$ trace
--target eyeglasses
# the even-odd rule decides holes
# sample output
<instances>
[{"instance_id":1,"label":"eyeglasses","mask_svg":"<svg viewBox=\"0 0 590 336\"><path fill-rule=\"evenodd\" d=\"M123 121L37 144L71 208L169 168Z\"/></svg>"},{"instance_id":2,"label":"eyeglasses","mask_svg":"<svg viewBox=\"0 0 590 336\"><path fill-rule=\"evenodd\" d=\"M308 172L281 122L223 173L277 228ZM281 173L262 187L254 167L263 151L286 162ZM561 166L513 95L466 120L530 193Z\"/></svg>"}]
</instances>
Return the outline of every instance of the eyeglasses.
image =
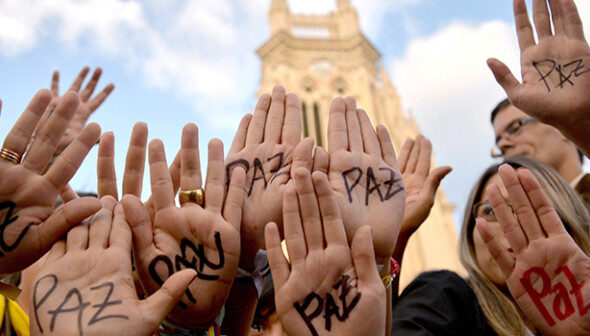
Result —
<instances>
[{"instance_id":1,"label":"eyeglasses","mask_svg":"<svg viewBox=\"0 0 590 336\"><path fill-rule=\"evenodd\" d=\"M489 222L496 222L498 221L491 205L489 201L485 201L481 202L475 203L472 209L472 214L475 218L480 217L484 219ZM508 203L508 206L512 208L512 204Z\"/></svg>"},{"instance_id":2,"label":"eyeglasses","mask_svg":"<svg viewBox=\"0 0 590 336\"><path fill-rule=\"evenodd\" d=\"M523 126L530 123L538 121L533 118L522 119L516 120L509 124L503 133L496 137L495 141L495 145L491 151L491 158L500 158L503 154L502 150L498 146L498 144L503 138L509 141L513 139L522 133Z\"/></svg>"}]
</instances>

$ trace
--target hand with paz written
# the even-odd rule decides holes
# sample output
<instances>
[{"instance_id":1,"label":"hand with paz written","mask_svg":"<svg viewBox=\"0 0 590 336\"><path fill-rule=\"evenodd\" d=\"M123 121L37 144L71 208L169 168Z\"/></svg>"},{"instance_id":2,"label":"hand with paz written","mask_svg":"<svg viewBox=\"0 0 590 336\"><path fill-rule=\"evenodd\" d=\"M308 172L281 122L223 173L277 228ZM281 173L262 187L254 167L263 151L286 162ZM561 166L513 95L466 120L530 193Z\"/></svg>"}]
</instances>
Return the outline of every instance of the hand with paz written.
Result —
<instances>
[{"instance_id":1,"label":"hand with paz written","mask_svg":"<svg viewBox=\"0 0 590 336\"><path fill-rule=\"evenodd\" d=\"M32 264L48 251L69 229L101 208L99 200L92 198L77 198L54 210L58 195L63 191L100 135L100 127L94 123L87 125L44 174L45 169L79 105L77 93L68 92L61 98L54 111L31 141L31 137L52 97L51 92L47 90L41 90L34 97L7 136L2 148L19 157L23 158L21 163L9 161L5 159L0 160L0 199L0 273L9 273L21 270Z\"/></svg>"},{"instance_id":2,"label":"hand with paz written","mask_svg":"<svg viewBox=\"0 0 590 336\"><path fill-rule=\"evenodd\" d=\"M167 317L167 321L183 328L205 328L213 323L225 302L236 275L240 254L240 228L244 195L245 175L243 169L237 168L233 172L227 195L225 199L225 174L223 158L223 144L215 138L209 144L207 175L204 191L204 206L191 202L184 202L179 208L175 205L173 185L166 162L163 144L160 140L153 140L149 146L149 160L151 176L152 192L155 213L152 220L147 208L136 196L128 194L123 197L122 202L126 217L132 229L137 269L142 285L148 294L156 292L169 276L188 267L197 271L197 276L185 293L182 300ZM187 191L201 189L202 185L198 146L198 131L195 124L187 124L182 131L180 183L181 190Z\"/></svg>"},{"instance_id":3,"label":"hand with paz written","mask_svg":"<svg viewBox=\"0 0 590 336\"><path fill-rule=\"evenodd\" d=\"M402 223L404 212L405 192L401 174L399 170L390 136L384 126L379 125L376 132L365 110L357 109L355 100L349 97L345 99L337 98L332 102L329 116L328 131L328 143L329 165L328 176L341 211L348 239L351 241L358 228L367 225L372 226L376 256L380 264L388 263L393 251Z\"/></svg>"},{"instance_id":4,"label":"hand with paz written","mask_svg":"<svg viewBox=\"0 0 590 336\"><path fill-rule=\"evenodd\" d=\"M586 284L590 276L590 258L580 249L566 230L559 216L547 198L538 182L529 170L521 169L517 172L507 164L499 167L499 173L508 192L509 202L504 198L497 184L491 184L486 191L491 205L510 246L505 246L494 234L488 222L481 217L476 220L477 229L494 259L506 277L506 283L511 294L527 318L545 335L590 335L590 287ZM509 247L515 252L510 252Z\"/></svg>"},{"instance_id":5,"label":"hand with paz written","mask_svg":"<svg viewBox=\"0 0 590 336\"><path fill-rule=\"evenodd\" d=\"M587 133L590 128L590 97L587 93L590 89L590 47L585 39L582 22L575 4L573 0L551 0L548 7L547 0L533 0L533 14L534 24L538 38L537 43L528 15L525 0L514 0L514 13L521 58L522 83L519 82L504 63L492 58L488 60L488 64L498 82L506 92L512 104L533 117L557 128L588 155L590 155L590 138Z\"/></svg>"},{"instance_id":6,"label":"hand with paz written","mask_svg":"<svg viewBox=\"0 0 590 336\"><path fill-rule=\"evenodd\" d=\"M284 87L277 86L272 91L271 95L265 94L261 96L256 107L253 115L246 115L241 122L225 161L228 179L235 167L242 167L246 172L246 198L244 203L243 224L241 229L242 249L241 267L245 269L251 269L254 256L258 250L264 248L264 226L271 221L281 224L282 195L289 180L296 163L293 158L295 147L300 143L302 131L301 106L299 100L294 94L286 94Z\"/></svg>"},{"instance_id":7,"label":"hand with paz written","mask_svg":"<svg viewBox=\"0 0 590 336\"><path fill-rule=\"evenodd\" d=\"M312 176L306 168L298 168L294 173L295 182L287 186L283 198L283 215L285 236L289 258L289 264L283 253L277 224L273 223L267 224L265 232L269 261L275 289L275 303L279 319L289 335L307 336L330 335L346 336L379 335L385 334L385 314L386 300L385 289L378 273L372 242L371 228L365 225L358 229L349 248L348 242L339 209L338 202L326 175L320 172L314 172Z\"/></svg>"},{"instance_id":8,"label":"hand with paz written","mask_svg":"<svg viewBox=\"0 0 590 336\"><path fill-rule=\"evenodd\" d=\"M92 218L69 231L66 238L54 244L35 279L30 305L31 335L125 335L148 336L154 334L164 318L182 296L188 285L197 275L194 270L185 270L175 274L164 283L163 287L144 300L139 300L133 283L131 265L131 230L125 219L123 210L113 197L107 196L102 199L103 208Z\"/></svg>"}]
</instances>

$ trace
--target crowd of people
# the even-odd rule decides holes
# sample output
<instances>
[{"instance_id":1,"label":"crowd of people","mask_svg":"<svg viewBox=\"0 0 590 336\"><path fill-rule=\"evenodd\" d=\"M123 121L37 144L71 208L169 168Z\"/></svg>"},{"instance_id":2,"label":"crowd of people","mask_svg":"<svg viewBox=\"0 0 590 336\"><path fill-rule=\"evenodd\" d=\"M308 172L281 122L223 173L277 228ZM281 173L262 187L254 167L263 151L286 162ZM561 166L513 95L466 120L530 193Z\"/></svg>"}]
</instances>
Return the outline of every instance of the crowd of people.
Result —
<instances>
[{"instance_id":1,"label":"crowd of people","mask_svg":"<svg viewBox=\"0 0 590 336\"><path fill-rule=\"evenodd\" d=\"M399 274L406 243L428 216L441 180L452 170L448 167L431 168L432 143L422 135L407 140L396 157L389 132L383 125L374 126L352 97L333 99L329 114L327 150L314 144L313 138L302 139L301 105L297 97L280 86L261 96L253 113L244 115L226 156L221 140L209 140L205 182L202 177L197 126L189 122L182 130L181 149L169 166L161 139L148 141L148 125L139 121L132 130L120 194L114 163L114 135L87 121L114 89L112 84L94 96L102 72L99 67L82 90L89 68L84 68L66 93L59 95L59 73L55 72L50 90L39 90L5 138L0 153L0 301L1 335L298 335L590 335L590 232L590 175L583 172L584 156L590 155L590 51L574 0L533 0L531 24L525 0L514 0L515 23L521 55L522 82L500 60L488 59L488 66L508 97L492 109L491 122L496 138L492 156L504 159L481 174L468 199L460 236L460 259L468 275L464 277L445 269L421 274L399 293ZM98 143L97 195L78 195L68 184L91 149ZM141 200L146 152L151 182L151 197Z\"/></svg>"}]
</instances>

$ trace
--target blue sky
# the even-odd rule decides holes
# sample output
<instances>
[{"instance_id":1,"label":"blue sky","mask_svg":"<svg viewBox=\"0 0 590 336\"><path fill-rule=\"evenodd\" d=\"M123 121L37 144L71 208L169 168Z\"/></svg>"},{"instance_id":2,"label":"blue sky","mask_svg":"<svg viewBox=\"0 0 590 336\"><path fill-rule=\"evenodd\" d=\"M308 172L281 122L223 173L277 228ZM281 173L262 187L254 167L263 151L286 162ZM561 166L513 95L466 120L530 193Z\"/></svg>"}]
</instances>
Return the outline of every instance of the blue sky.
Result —
<instances>
[{"instance_id":1,"label":"blue sky","mask_svg":"<svg viewBox=\"0 0 590 336\"><path fill-rule=\"evenodd\" d=\"M99 89L111 82L116 84L116 90L90 120L99 123L104 131L114 131L116 139L117 170L121 175L132 125L137 121L147 121L151 137L164 139L169 159L173 158L180 145L180 131L186 122L195 122L200 128L200 147L204 152L208 140L217 136L228 148L240 117L254 107L261 68L254 50L268 38L267 12L270 0L195 0L172 2L164 0L82 0L0 0L0 97L4 102L0 122L0 136L4 136L38 88L49 88L52 71L57 68L61 73L61 92L66 89L83 65L100 66L104 69ZM513 30L512 0L352 0L359 12L363 29L383 55L383 61L402 96L404 109L413 113L423 132L434 142L437 163L451 165L455 170L444 182L445 191L457 208L455 217L460 218L470 188L480 172L492 162L488 155L493 138L488 119L489 110L503 95L485 66L485 58L491 56L501 57L518 72L516 47ZM96 189L96 148L90 155L72 182L74 189L91 191ZM324 13L334 9L336 0L291 0L290 5L293 12ZM590 5L580 3L582 15L590 20ZM147 173L144 195L148 196L149 188Z\"/></svg>"}]
</instances>

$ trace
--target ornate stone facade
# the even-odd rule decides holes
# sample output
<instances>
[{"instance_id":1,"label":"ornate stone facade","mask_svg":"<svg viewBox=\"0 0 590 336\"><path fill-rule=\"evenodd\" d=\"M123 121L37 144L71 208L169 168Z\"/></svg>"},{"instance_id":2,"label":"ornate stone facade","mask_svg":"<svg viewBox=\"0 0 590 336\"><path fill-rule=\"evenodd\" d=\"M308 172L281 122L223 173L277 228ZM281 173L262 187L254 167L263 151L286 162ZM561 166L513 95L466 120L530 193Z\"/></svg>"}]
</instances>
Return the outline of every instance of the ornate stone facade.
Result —
<instances>
[{"instance_id":1,"label":"ornate stone facade","mask_svg":"<svg viewBox=\"0 0 590 336\"><path fill-rule=\"evenodd\" d=\"M327 147L327 125L329 109L332 99L338 96L354 96L358 106L366 110L374 124L384 124L390 132L395 147L398 152L406 139L415 137L420 131L412 117L407 117L401 106L401 100L386 71L380 62L381 56L379 52L363 34L360 29L357 10L346 0L337 0L337 10L327 15L300 15L291 13L286 0L272 0L269 12L271 38L256 51L262 60L262 78L259 89L259 94L270 92L274 85L282 85L290 92L294 92L300 99L303 107L304 135L314 137L317 145ZM428 219L410 240L406 250L400 284L401 289L422 271L437 269L449 269L464 274L458 258L457 234L452 213L454 208L440 189L437 195L435 204Z\"/></svg>"}]
</instances>

